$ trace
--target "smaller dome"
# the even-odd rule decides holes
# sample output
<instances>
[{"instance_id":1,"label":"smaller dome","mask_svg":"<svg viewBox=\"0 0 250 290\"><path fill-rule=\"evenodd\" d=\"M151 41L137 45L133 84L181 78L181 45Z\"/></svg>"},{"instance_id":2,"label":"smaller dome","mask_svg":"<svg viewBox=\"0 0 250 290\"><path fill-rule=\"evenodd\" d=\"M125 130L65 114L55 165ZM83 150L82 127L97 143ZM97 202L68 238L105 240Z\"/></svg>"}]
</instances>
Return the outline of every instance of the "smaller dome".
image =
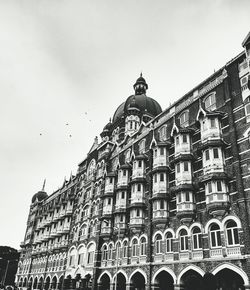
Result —
<instances>
[{"instance_id":1,"label":"smaller dome","mask_svg":"<svg viewBox=\"0 0 250 290\"><path fill-rule=\"evenodd\" d=\"M37 199L39 202L48 197L47 193L43 191L40 191L36 193L32 198L32 203L34 203Z\"/></svg>"},{"instance_id":2,"label":"smaller dome","mask_svg":"<svg viewBox=\"0 0 250 290\"><path fill-rule=\"evenodd\" d=\"M110 118L109 123L107 123L103 129L103 131L109 131L110 130L112 126L111 120Z\"/></svg>"}]
</instances>

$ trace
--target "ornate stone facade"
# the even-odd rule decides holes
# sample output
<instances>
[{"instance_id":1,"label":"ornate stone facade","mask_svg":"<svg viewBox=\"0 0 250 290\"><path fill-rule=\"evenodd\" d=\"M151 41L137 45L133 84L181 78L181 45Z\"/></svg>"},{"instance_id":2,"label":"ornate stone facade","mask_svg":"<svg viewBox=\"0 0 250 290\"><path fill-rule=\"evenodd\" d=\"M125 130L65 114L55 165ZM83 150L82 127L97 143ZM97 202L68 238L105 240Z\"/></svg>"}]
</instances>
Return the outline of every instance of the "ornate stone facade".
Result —
<instances>
[{"instance_id":1,"label":"ornate stone facade","mask_svg":"<svg viewBox=\"0 0 250 290\"><path fill-rule=\"evenodd\" d=\"M249 81L250 35L243 42L244 51L164 111L155 100L146 96L148 86L141 74L134 86L135 93L119 106L110 122L106 125L101 133L101 143L96 139L85 160L80 163L76 176L71 176L58 191L49 196L43 191L36 194L32 200L25 239L23 243L17 278L17 282L20 287L54 289L152 289L208 289L237 290L249 289L250 267L250 204L248 196L250 192L250 99Z\"/></svg>"}]
</instances>

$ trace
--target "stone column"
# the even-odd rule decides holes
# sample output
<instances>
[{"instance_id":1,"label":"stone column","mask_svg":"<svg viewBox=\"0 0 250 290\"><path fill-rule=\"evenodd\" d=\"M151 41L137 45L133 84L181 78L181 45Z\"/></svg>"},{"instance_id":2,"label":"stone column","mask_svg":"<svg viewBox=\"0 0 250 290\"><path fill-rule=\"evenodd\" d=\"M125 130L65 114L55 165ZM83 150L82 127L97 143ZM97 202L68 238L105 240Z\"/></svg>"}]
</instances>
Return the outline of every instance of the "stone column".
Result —
<instances>
[{"instance_id":1,"label":"stone column","mask_svg":"<svg viewBox=\"0 0 250 290\"><path fill-rule=\"evenodd\" d=\"M101 290L102 288L102 283L100 282L101 283L97 283L97 290Z\"/></svg>"},{"instance_id":2,"label":"stone column","mask_svg":"<svg viewBox=\"0 0 250 290\"><path fill-rule=\"evenodd\" d=\"M115 290L115 283L110 283L110 290Z\"/></svg>"},{"instance_id":3,"label":"stone column","mask_svg":"<svg viewBox=\"0 0 250 290\"><path fill-rule=\"evenodd\" d=\"M151 290L159 290L160 289L159 284L154 283L156 284L151 284Z\"/></svg>"},{"instance_id":4,"label":"stone column","mask_svg":"<svg viewBox=\"0 0 250 290\"><path fill-rule=\"evenodd\" d=\"M183 290L184 288L184 286L180 284L174 284L174 290Z\"/></svg>"},{"instance_id":5,"label":"stone column","mask_svg":"<svg viewBox=\"0 0 250 290\"><path fill-rule=\"evenodd\" d=\"M126 290L133 290L134 288L132 283L126 283Z\"/></svg>"}]
</instances>

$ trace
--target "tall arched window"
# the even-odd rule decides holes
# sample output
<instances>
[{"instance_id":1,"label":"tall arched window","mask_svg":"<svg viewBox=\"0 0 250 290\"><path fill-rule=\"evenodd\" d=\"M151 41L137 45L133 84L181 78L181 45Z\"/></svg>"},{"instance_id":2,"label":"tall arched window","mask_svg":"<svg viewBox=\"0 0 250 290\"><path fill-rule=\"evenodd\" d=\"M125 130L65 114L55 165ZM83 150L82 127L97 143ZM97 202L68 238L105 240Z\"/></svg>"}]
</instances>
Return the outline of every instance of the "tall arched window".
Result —
<instances>
[{"instance_id":1,"label":"tall arched window","mask_svg":"<svg viewBox=\"0 0 250 290\"><path fill-rule=\"evenodd\" d=\"M212 111L212 110L216 109L216 103L215 92L211 94L206 97L204 101L205 105L205 107L208 111Z\"/></svg>"},{"instance_id":2,"label":"tall arched window","mask_svg":"<svg viewBox=\"0 0 250 290\"><path fill-rule=\"evenodd\" d=\"M102 261L106 261L107 259L108 252L107 247L106 245L103 245L102 252Z\"/></svg>"},{"instance_id":3,"label":"tall arched window","mask_svg":"<svg viewBox=\"0 0 250 290\"><path fill-rule=\"evenodd\" d=\"M96 163L94 159L92 159L88 167L87 173L87 177L90 178L93 176L95 170L96 164Z\"/></svg>"},{"instance_id":4,"label":"tall arched window","mask_svg":"<svg viewBox=\"0 0 250 290\"><path fill-rule=\"evenodd\" d=\"M210 240L211 246L212 248L221 247L221 234L220 229L218 225L214 223L214 224L211 225L210 230Z\"/></svg>"},{"instance_id":5,"label":"tall arched window","mask_svg":"<svg viewBox=\"0 0 250 290\"><path fill-rule=\"evenodd\" d=\"M166 253L173 252L173 236L171 232L167 232L166 237Z\"/></svg>"},{"instance_id":6,"label":"tall arched window","mask_svg":"<svg viewBox=\"0 0 250 290\"><path fill-rule=\"evenodd\" d=\"M239 243L239 238L237 225L235 221L231 220L227 223L226 227L227 243L229 246L238 245Z\"/></svg>"},{"instance_id":7,"label":"tall arched window","mask_svg":"<svg viewBox=\"0 0 250 290\"><path fill-rule=\"evenodd\" d=\"M121 256L121 244L119 241L116 246L116 259L119 259Z\"/></svg>"},{"instance_id":8,"label":"tall arched window","mask_svg":"<svg viewBox=\"0 0 250 290\"><path fill-rule=\"evenodd\" d=\"M146 255L146 238L144 237L142 237L140 241L140 255Z\"/></svg>"},{"instance_id":9,"label":"tall arched window","mask_svg":"<svg viewBox=\"0 0 250 290\"><path fill-rule=\"evenodd\" d=\"M132 257L137 257L138 255L138 243L137 239L134 239L132 242Z\"/></svg>"},{"instance_id":10,"label":"tall arched window","mask_svg":"<svg viewBox=\"0 0 250 290\"><path fill-rule=\"evenodd\" d=\"M123 258L127 258L128 254L128 242L126 241L124 241L123 246Z\"/></svg>"},{"instance_id":11,"label":"tall arched window","mask_svg":"<svg viewBox=\"0 0 250 290\"><path fill-rule=\"evenodd\" d=\"M113 248L112 250L112 244L110 244L108 250L108 260L112 260L112 252Z\"/></svg>"},{"instance_id":12,"label":"tall arched window","mask_svg":"<svg viewBox=\"0 0 250 290\"><path fill-rule=\"evenodd\" d=\"M192 232L192 236L193 248L195 250L200 249L202 248L201 237L201 230L197 227L195 227Z\"/></svg>"},{"instance_id":13,"label":"tall arched window","mask_svg":"<svg viewBox=\"0 0 250 290\"><path fill-rule=\"evenodd\" d=\"M139 152L140 154L145 152L145 139L144 139L140 141L139 146Z\"/></svg>"},{"instance_id":14,"label":"tall arched window","mask_svg":"<svg viewBox=\"0 0 250 290\"><path fill-rule=\"evenodd\" d=\"M187 251L188 249L188 234L186 230L184 229L183 228L180 232L180 250L183 251Z\"/></svg>"},{"instance_id":15,"label":"tall arched window","mask_svg":"<svg viewBox=\"0 0 250 290\"><path fill-rule=\"evenodd\" d=\"M162 253L162 236L160 234L157 234L156 238L155 236L155 248L156 254L158 254Z\"/></svg>"},{"instance_id":16,"label":"tall arched window","mask_svg":"<svg viewBox=\"0 0 250 290\"><path fill-rule=\"evenodd\" d=\"M180 122L180 126L185 127L187 127L189 124L189 113L190 112L186 111L182 113L179 118Z\"/></svg>"}]
</instances>

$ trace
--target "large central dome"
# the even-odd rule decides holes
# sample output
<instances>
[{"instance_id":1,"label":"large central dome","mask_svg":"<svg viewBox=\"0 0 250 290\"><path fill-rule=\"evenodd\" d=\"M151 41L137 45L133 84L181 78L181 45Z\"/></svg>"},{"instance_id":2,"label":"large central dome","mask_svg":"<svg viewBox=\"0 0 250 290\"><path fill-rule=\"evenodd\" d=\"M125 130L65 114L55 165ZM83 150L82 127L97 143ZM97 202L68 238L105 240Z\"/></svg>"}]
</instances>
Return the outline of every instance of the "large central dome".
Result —
<instances>
[{"instance_id":1,"label":"large central dome","mask_svg":"<svg viewBox=\"0 0 250 290\"><path fill-rule=\"evenodd\" d=\"M161 113L162 111L161 107L158 102L151 98L146 96L146 91L148 87L148 86L145 80L141 75L137 80L135 84L134 83L135 95L128 96L127 100L120 105L115 112L113 118L113 123L123 117L131 106L138 108L142 114L146 113L154 117Z\"/></svg>"}]
</instances>

